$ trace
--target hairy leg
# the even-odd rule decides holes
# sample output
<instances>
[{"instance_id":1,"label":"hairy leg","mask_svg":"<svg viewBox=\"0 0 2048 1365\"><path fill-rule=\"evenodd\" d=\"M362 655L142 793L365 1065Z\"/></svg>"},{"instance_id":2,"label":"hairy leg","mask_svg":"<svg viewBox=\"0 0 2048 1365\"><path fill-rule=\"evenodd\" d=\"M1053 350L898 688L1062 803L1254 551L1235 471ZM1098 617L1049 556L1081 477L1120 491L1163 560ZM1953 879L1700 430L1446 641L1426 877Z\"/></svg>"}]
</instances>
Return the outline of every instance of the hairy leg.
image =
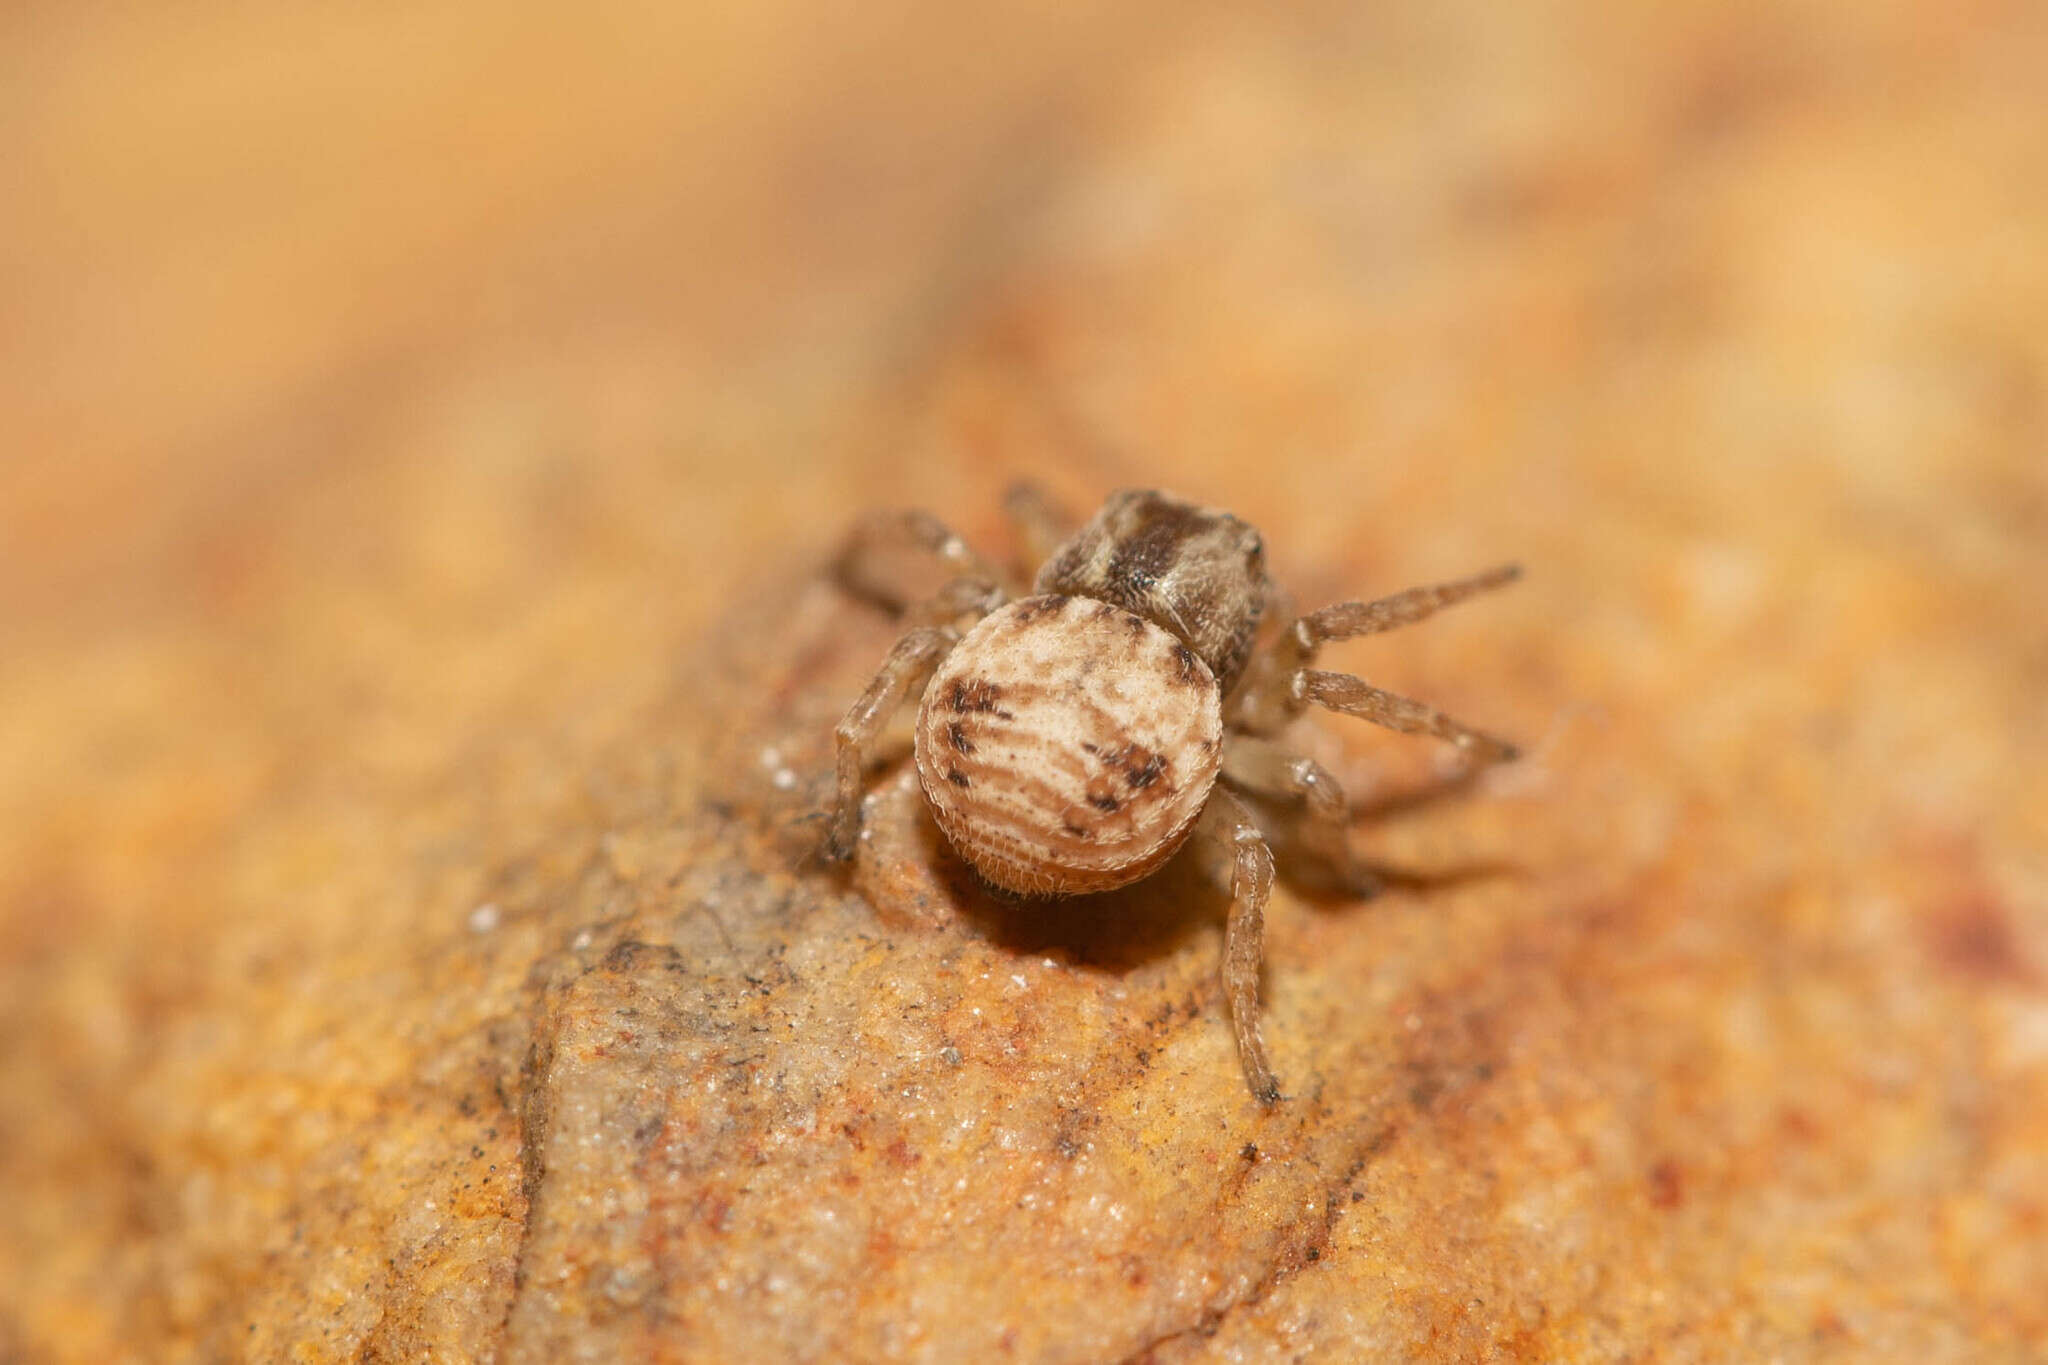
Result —
<instances>
[{"instance_id":1,"label":"hairy leg","mask_svg":"<svg viewBox=\"0 0 2048 1365\"><path fill-rule=\"evenodd\" d=\"M1006 595L1002 588L990 580L978 577L961 577L950 581L931 597L904 612L904 620L911 626L953 626L964 630L967 624L989 614L1005 603Z\"/></svg>"},{"instance_id":2,"label":"hairy leg","mask_svg":"<svg viewBox=\"0 0 2048 1365\"><path fill-rule=\"evenodd\" d=\"M1026 564L1025 580L1027 585L1035 573L1078 528L1078 523L1068 510L1058 504L1042 486L1031 480L1020 480L1012 485L1004 496L1003 509L1016 528Z\"/></svg>"},{"instance_id":3,"label":"hairy leg","mask_svg":"<svg viewBox=\"0 0 2048 1365\"><path fill-rule=\"evenodd\" d=\"M1266 1055L1260 1029L1259 980L1262 960L1263 916L1275 873L1272 855L1261 832L1241 803L1225 790L1214 791L1200 819L1196 836L1225 850L1231 872L1232 905L1226 930L1222 979L1229 1005L1242 1066L1254 1096L1263 1104L1274 1104L1282 1097Z\"/></svg>"},{"instance_id":4,"label":"hairy leg","mask_svg":"<svg viewBox=\"0 0 2048 1365\"><path fill-rule=\"evenodd\" d=\"M896 643L864 693L851 706L835 730L837 788L822 854L829 861L844 861L852 856L859 831L864 772L875 745L890 719L906 700L921 693L939 664L959 638L957 631L944 626L921 626L908 631Z\"/></svg>"},{"instance_id":5,"label":"hairy leg","mask_svg":"<svg viewBox=\"0 0 2048 1365\"><path fill-rule=\"evenodd\" d=\"M907 550L929 556L957 577L992 584L999 582L998 572L939 519L919 509L895 509L868 514L857 523L835 561L834 571L848 590L900 612L909 605L909 598L891 578L892 559Z\"/></svg>"},{"instance_id":6,"label":"hairy leg","mask_svg":"<svg viewBox=\"0 0 2048 1365\"><path fill-rule=\"evenodd\" d=\"M1337 887L1352 894L1369 895L1380 889L1378 880L1361 869L1348 843L1349 807L1341 786L1327 770L1309 758L1293 753L1271 740L1235 734L1227 742L1222 762L1222 778L1237 788L1263 796L1302 803L1300 842L1325 864Z\"/></svg>"},{"instance_id":7,"label":"hairy leg","mask_svg":"<svg viewBox=\"0 0 2048 1365\"><path fill-rule=\"evenodd\" d=\"M1416 623L1455 603L1514 582L1520 575L1519 566L1507 565L1447 583L1415 588L1374 601L1338 603L1298 618L1256 657L1233 701L1234 723L1241 729L1259 735L1274 735L1315 701L1397 728L1443 734L1431 725L1410 726L1381 717L1407 713L1398 707L1384 707L1376 714L1312 696L1306 679L1342 677L1308 668L1326 643L1380 633ZM1385 699L1393 697L1359 682L1358 687Z\"/></svg>"},{"instance_id":8,"label":"hairy leg","mask_svg":"<svg viewBox=\"0 0 2048 1365\"><path fill-rule=\"evenodd\" d=\"M1299 663L1307 664L1321 644L1383 632L1419 622L1445 608L1479 594L1506 586L1520 578L1520 566L1510 564L1496 567L1468 577L1441 584L1418 587L1369 602L1344 602L1325 607L1298 619L1293 631L1304 654Z\"/></svg>"},{"instance_id":9,"label":"hairy leg","mask_svg":"<svg viewBox=\"0 0 2048 1365\"><path fill-rule=\"evenodd\" d=\"M1467 726L1421 702L1379 689L1349 674L1307 669L1297 672L1297 693L1303 701L1343 712L1398 731L1431 735L1450 742L1482 763L1509 762L1519 754L1514 745Z\"/></svg>"}]
</instances>

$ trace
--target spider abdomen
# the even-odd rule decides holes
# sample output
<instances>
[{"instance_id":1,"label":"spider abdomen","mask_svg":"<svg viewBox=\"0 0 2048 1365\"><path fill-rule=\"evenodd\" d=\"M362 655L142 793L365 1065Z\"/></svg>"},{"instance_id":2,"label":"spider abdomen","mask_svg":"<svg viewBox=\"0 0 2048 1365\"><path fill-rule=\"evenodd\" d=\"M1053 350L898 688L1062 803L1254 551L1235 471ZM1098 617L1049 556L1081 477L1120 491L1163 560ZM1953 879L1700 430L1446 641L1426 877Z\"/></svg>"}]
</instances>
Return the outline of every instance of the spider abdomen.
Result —
<instances>
[{"instance_id":1,"label":"spider abdomen","mask_svg":"<svg viewBox=\"0 0 2048 1365\"><path fill-rule=\"evenodd\" d=\"M1223 731L1219 688L1208 666L1170 632L1113 604L1083 597L1038 596L1005 606L976 625L947 656L924 692L914 736L919 777L941 828L955 848L992 884L1026 894L1074 894L1112 889L1147 876L1179 848L1202 810L1218 772Z\"/></svg>"}]
</instances>

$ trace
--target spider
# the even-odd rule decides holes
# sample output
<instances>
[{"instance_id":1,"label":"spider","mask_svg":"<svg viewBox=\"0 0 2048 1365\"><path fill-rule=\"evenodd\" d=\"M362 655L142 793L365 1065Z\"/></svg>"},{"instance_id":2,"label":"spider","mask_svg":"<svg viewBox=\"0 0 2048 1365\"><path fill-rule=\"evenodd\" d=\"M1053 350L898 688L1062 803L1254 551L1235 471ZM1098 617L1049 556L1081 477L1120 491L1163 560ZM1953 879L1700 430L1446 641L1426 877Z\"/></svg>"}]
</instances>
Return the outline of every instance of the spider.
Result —
<instances>
[{"instance_id":1,"label":"spider","mask_svg":"<svg viewBox=\"0 0 2048 1365\"><path fill-rule=\"evenodd\" d=\"M1151 489L1117 492L1077 531L1036 487L1018 486L1005 501L1028 552L1042 561L1029 594L1013 601L993 568L933 516L914 510L874 515L856 527L835 567L848 588L899 605L882 585L884 560L906 545L936 558L953 576L932 598L903 608L910 625L835 730L837 790L822 851L831 862L851 858L859 835L864 775L888 721L911 696L920 697L912 751L922 787L942 833L983 879L1006 892L1059 897L1109 890L1148 876L1192 838L1225 854L1231 899L1221 973L1243 1068L1254 1096L1268 1106L1281 1098L1260 1031L1258 991L1265 907L1274 875L1274 855L1238 792L1299 806L1301 845L1328 865L1341 887L1365 896L1377 888L1347 847L1347 798L1326 768L1281 746L1274 737L1312 705L1450 742L1480 763L1514 759L1514 746L1347 674L1311 668L1322 645L1405 626L1520 576L1513 565L1367 602L1343 602L1297 618L1261 646L1260 623L1283 599L1267 576L1260 533L1236 516Z\"/></svg>"}]
</instances>

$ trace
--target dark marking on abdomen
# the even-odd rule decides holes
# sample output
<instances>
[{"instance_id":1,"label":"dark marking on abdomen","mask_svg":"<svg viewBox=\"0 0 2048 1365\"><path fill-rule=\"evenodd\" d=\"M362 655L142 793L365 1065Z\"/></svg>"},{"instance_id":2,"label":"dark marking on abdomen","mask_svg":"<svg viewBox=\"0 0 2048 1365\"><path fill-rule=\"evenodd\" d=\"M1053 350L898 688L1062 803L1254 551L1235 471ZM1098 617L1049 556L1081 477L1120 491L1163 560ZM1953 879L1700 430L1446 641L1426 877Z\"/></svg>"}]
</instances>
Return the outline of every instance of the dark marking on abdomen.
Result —
<instances>
[{"instance_id":1,"label":"dark marking on abdomen","mask_svg":"<svg viewBox=\"0 0 2048 1365\"><path fill-rule=\"evenodd\" d=\"M1068 604L1069 596L1061 594L1050 594L1029 599L1019 604L1012 617L1014 626L1028 625L1042 616L1058 613Z\"/></svg>"},{"instance_id":2,"label":"dark marking on abdomen","mask_svg":"<svg viewBox=\"0 0 2048 1365\"><path fill-rule=\"evenodd\" d=\"M1120 772L1130 787L1137 791L1151 786L1165 773L1167 762L1164 756L1137 744L1126 743L1101 756L1105 765Z\"/></svg>"},{"instance_id":3,"label":"dark marking on abdomen","mask_svg":"<svg viewBox=\"0 0 2048 1365\"><path fill-rule=\"evenodd\" d=\"M963 679L955 679L951 689L949 700L952 709L957 713L995 713L1003 693L1001 688L985 679Z\"/></svg>"}]
</instances>

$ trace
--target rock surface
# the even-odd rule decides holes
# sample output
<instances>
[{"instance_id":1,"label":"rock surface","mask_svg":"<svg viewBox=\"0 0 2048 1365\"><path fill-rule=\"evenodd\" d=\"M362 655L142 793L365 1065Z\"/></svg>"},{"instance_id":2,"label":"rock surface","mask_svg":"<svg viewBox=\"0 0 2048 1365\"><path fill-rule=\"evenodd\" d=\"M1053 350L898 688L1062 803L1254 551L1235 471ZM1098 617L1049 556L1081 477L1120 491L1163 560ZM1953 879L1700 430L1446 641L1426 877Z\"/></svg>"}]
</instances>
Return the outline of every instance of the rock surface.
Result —
<instances>
[{"instance_id":1,"label":"rock surface","mask_svg":"<svg viewBox=\"0 0 2048 1365\"><path fill-rule=\"evenodd\" d=\"M2048 1355L2048 418L2047 35L2028 6L1586 4L1531 11L1418 3L1250 14L1144 5L1005 11L611 10L572 36L520 6L334 16L56 6L7 16L0 112L27 186L0 224L0 419L19 458L0 473L0 1360L1807 1360L2022 1361ZM1217 981L1222 905L1185 860L1110 897L1022 907L984 891L936 835L901 754L877 775L868 842L849 876L812 864L834 721L895 633L821 574L857 506L917 501L1001 551L1000 490L1027 473L1079 504L1118 485L1165 484L1247 516L1305 607L1519 559L1523 585L1331 659L1531 749L1523 764L1463 783L1429 744L1326 718L1301 737L1354 791L1360 852L1401 876L1364 904L1284 885L1268 918L1267 1037L1290 1100L1268 1113L1245 1093Z\"/></svg>"}]
</instances>

